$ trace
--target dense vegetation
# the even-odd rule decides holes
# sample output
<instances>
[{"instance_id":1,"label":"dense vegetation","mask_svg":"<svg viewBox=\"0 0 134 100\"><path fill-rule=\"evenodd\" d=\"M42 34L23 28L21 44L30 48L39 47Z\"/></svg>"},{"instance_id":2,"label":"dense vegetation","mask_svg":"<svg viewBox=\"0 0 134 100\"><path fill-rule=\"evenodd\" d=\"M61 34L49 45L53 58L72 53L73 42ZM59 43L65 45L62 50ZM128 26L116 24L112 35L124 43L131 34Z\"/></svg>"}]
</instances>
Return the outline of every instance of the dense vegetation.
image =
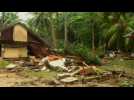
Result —
<instances>
[{"instance_id":1,"label":"dense vegetation","mask_svg":"<svg viewBox=\"0 0 134 100\"><path fill-rule=\"evenodd\" d=\"M120 12L32 12L30 13L34 16L32 18L27 20L25 23L34 31L43 38L52 41L53 46L52 47L61 51L59 52L66 53L82 56L87 62L87 63L91 63L100 64L99 59L100 61L100 57L102 57L107 50L119 50L123 52L133 52L134 50L134 45L133 47L134 42L133 40L126 38L124 38L124 35L128 34L128 33L133 31L134 27L134 13L128 12L130 13ZM9 25L19 21L19 19L16 13L3 12L1 15L0 20L0 24L1 28L2 28Z\"/></svg>"}]
</instances>

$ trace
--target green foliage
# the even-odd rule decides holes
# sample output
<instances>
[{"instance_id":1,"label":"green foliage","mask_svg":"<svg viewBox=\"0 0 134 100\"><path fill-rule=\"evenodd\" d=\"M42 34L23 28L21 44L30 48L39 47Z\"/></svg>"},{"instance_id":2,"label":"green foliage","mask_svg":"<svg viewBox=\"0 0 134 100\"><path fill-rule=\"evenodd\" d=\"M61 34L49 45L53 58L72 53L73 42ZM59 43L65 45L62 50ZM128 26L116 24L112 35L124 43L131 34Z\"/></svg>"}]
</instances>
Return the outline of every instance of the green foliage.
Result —
<instances>
[{"instance_id":1,"label":"green foliage","mask_svg":"<svg viewBox=\"0 0 134 100\"><path fill-rule=\"evenodd\" d=\"M83 58L87 64L95 64L100 65L101 64L101 60L100 59L96 54L92 53L90 49L82 44L72 44L74 45L70 46L70 48L68 52L71 54L79 56Z\"/></svg>"},{"instance_id":2,"label":"green foliage","mask_svg":"<svg viewBox=\"0 0 134 100\"><path fill-rule=\"evenodd\" d=\"M69 53L76 54L83 57L85 59L91 59L86 61L88 62L92 59L95 59L96 63L98 61L99 63L98 57L103 57L105 53L105 50L109 49L114 50L119 50L129 52L133 52L134 50L134 41L128 38L124 38L123 36L134 30L134 14L130 12L126 13L122 12L32 12L33 16L31 19L29 19L27 23L29 27L30 28L36 33L40 36L45 39L52 40L52 42L54 46L54 48L58 48L60 53L68 53L64 51L65 47L65 43L67 48L66 48ZM0 29L7 26L16 23L18 20L19 22L18 17L16 12L1 12L0 21ZM95 47L97 57L89 53L93 53L91 51L92 47ZM65 31L66 28L66 33ZM94 35L94 40L93 38Z\"/></svg>"},{"instance_id":3,"label":"green foliage","mask_svg":"<svg viewBox=\"0 0 134 100\"><path fill-rule=\"evenodd\" d=\"M87 54L88 55L84 57L84 58L88 64L94 64L101 65L101 59L96 55L95 55L91 52Z\"/></svg>"},{"instance_id":4,"label":"green foliage","mask_svg":"<svg viewBox=\"0 0 134 100\"><path fill-rule=\"evenodd\" d=\"M103 58L105 55L105 48L102 46L98 47L96 50L96 54L101 58Z\"/></svg>"},{"instance_id":5,"label":"green foliage","mask_svg":"<svg viewBox=\"0 0 134 100\"><path fill-rule=\"evenodd\" d=\"M6 27L8 27L8 26L16 23L19 22L19 16L18 18L17 13L13 12L2 12L0 18L0 30L1 30Z\"/></svg>"},{"instance_id":6,"label":"green foliage","mask_svg":"<svg viewBox=\"0 0 134 100\"><path fill-rule=\"evenodd\" d=\"M122 80L119 84L120 87L134 87L134 82L129 80Z\"/></svg>"},{"instance_id":7,"label":"green foliage","mask_svg":"<svg viewBox=\"0 0 134 100\"><path fill-rule=\"evenodd\" d=\"M65 17L66 16L68 32L68 38L69 42L84 44L87 47L91 49L92 47L92 25L94 22L94 27L95 41L94 39L95 48L99 48L102 45L106 44L105 49L110 49L115 50L119 49L123 51L133 51L133 45L132 47L133 42L129 39L122 37L126 34L132 31L133 31L134 25L134 20L133 22L134 16L133 18L133 13L112 12L68 12L57 12L57 16L58 15L56 18L56 12L50 12L52 13L46 12L37 12L33 14L36 16L31 19L31 24L29 20L29 23L30 27L40 34L40 36L45 37L51 37L50 25L50 21L52 20L56 30L56 37L59 41L65 39L64 29L64 25ZM54 17L50 16L53 15Z\"/></svg>"},{"instance_id":8,"label":"green foliage","mask_svg":"<svg viewBox=\"0 0 134 100\"><path fill-rule=\"evenodd\" d=\"M133 31L134 25L134 20L133 22L134 16L133 18L133 13L112 12L111 12L65 12L32 12L32 13L34 17L30 19L29 18L28 24L31 29L38 33L38 35L39 35L44 38L48 37L50 38L52 34L51 30L52 26L50 25L54 25L55 32L56 38L64 40L64 19L66 15L67 17L68 35L68 40L72 42L75 42L83 44L89 48L93 47L92 46L92 23L94 23L95 43L95 47L97 48L101 45L106 44L106 49L110 49L108 48L115 49L119 49L123 50L130 51L133 49L131 40L129 40L125 38L123 38L123 35L127 34L129 32ZM18 21L18 17L16 14L16 12L3 12L1 13L0 22L1 28L6 26L10 24L16 23Z\"/></svg>"},{"instance_id":9,"label":"green foliage","mask_svg":"<svg viewBox=\"0 0 134 100\"><path fill-rule=\"evenodd\" d=\"M10 62L3 60L1 60L0 63L0 68L5 68Z\"/></svg>"}]
</instances>

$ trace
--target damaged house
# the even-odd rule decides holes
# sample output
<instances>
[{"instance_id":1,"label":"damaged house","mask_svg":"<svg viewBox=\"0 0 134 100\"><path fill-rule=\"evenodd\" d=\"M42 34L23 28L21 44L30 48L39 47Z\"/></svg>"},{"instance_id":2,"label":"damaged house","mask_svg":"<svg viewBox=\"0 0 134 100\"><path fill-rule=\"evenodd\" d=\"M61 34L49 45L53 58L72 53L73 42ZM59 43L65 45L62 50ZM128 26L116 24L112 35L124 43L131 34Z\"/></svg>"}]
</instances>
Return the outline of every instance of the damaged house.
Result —
<instances>
[{"instance_id":1,"label":"damaged house","mask_svg":"<svg viewBox=\"0 0 134 100\"><path fill-rule=\"evenodd\" d=\"M27 55L31 55L37 57L43 57L48 55L49 53L50 55L50 49L49 51L50 46L42 39L35 34L23 24L21 23L17 23L13 25L2 30L0 36L0 45L1 49L0 50L0 54L2 58L24 58L29 56Z\"/></svg>"}]
</instances>

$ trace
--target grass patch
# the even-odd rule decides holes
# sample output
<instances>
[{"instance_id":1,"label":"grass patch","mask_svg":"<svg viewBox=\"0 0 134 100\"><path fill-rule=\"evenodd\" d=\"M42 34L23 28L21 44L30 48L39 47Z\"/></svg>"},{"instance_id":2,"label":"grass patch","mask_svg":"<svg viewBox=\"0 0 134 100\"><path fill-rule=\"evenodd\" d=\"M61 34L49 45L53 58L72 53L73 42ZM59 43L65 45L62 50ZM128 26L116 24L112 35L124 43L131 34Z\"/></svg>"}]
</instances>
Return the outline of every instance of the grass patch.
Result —
<instances>
[{"instance_id":1,"label":"grass patch","mask_svg":"<svg viewBox=\"0 0 134 100\"><path fill-rule=\"evenodd\" d=\"M134 81L132 80L127 80L129 79L120 81L119 86L122 87L134 87Z\"/></svg>"},{"instance_id":2,"label":"grass patch","mask_svg":"<svg viewBox=\"0 0 134 100\"><path fill-rule=\"evenodd\" d=\"M56 72L52 71L47 72L45 71L41 71L37 72L30 70L26 69L28 70L25 70L22 72L20 74L27 77L36 77L41 78L50 79L50 80L55 78L56 76Z\"/></svg>"},{"instance_id":3,"label":"grass patch","mask_svg":"<svg viewBox=\"0 0 134 100\"><path fill-rule=\"evenodd\" d=\"M10 62L9 61L1 60L0 61L0 68L2 69L6 67L6 66L10 64Z\"/></svg>"},{"instance_id":4,"label":"grass patch","mask_svg":"<svg viewBox=\"0 0 134 100\"><path fill-rule=\"evenodd\" d=\"M101 68L108 70L112 70L125 71L126 72L134 75L134 60L123 60L120 58L116 58L109 60L109 63L105 65L101 66Z\"/></svg>"}]
</instances>

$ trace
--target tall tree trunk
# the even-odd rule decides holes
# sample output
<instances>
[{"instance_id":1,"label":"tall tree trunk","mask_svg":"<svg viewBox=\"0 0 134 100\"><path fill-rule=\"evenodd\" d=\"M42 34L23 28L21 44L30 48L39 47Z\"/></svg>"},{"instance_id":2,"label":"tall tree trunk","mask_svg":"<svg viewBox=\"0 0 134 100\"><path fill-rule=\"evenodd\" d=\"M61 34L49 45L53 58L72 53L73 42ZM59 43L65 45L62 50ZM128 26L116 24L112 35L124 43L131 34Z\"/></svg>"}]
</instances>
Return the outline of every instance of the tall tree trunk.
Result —
<instances>
[{"instance_id":1,"label":"tall tree trunk","mask_svg":"<svg viewBox=\"0 0 134 100\"><path fill-rule=\"evenodd\" d=\"M94 23L92 21L92 52L95 53L95 38L94 27Z\"/></svg>"},{"instance_id":2,"label":"tall tree trunk","mask_svg":"<svg viewBox=\"0 0 134 100\"><path fill-rule=\"evenodd\" d=\"M55 29L54 23L51 23L51 30L53 43L54 48L57 48L57 42Z\"/></svg>"},{"instance_id":3,"label":"tall tree trunk","mask_svg":"<svg viewBox=\"0 0 134 100\"><path fill-rule=\"evenodd\" d=\"M56 50L57 46L57 38L56 31L57 33L57 28L58 27L54 26L58 24L58 19L57 21L56 17L57 19L59 15L58 16L58 12L54 13L50 13L50 17L51 27L52 37L53 41L53 45ZM52 17L55 15L56 18L55 18Z\"/></svg>"},{"instance_id":4,"label":"tall tree trunk","mask_svg":"<svg viewBox=\"0 0 134 100\"><path fill-rule=\"evenodd\" d=\"M66 52L68 45L68 35L67 22L67 15L65 13L64 22L64 49Z\"/></svg>"}]
</instances>

